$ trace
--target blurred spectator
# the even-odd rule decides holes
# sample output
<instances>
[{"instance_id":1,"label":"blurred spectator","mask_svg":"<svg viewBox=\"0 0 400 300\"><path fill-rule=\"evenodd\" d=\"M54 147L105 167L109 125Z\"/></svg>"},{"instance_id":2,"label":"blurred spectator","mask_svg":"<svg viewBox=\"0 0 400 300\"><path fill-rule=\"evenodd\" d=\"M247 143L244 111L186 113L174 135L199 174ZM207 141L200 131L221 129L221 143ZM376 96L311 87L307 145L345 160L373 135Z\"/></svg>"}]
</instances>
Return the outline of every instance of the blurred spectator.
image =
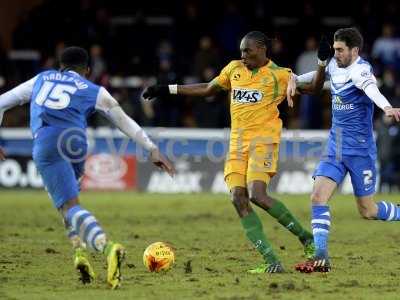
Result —
<instances>
[{"instance_id":1,"label":"blurred spectator","mask_svg":"<svg viewBox=\"0 0 400 300\"><path fill-rule=\"evenodd\" d=\"M202 78L204 73L203 73L205 69L210 68L217 68L220 64L219 57L217 51L213 45L211 37L207 36L203 36L200 40L199 44L199 48L195 54L194 65L194 75L199 78Z\"/></svg>"},{"instance_id":2,"label":"blurred spectator","mask_svg":"<svg viewBox=\"0 0 400 300\"><path fill-rule=\"evenodd\" d=\"M103 50L101 46L97 44L91 46L90 51L90 55L91 63L90 67L91 71L89 78L89 80L90 80L98 84L102 84L102 79L104 75L105 77L106 67L107 69L106 63L102 55Z\"/></svg>"},{"instance_id":3,"label":"blurred spectator","mask_svg":"<svg viewBox=\"0 0 400 300\"><path fill-rule=\"evenodd\" d=\"M178 40L184 41L179 48L183 53L192 53L197 50L198 40L202 32L207 32L207 26L211 26L205 22L204 22L201 17L198 3L195 1L184 1L183 9L182 13L178 17L178 28L184 28L184 30L179 30L177 34L178 34ZM188 38L188 33L190 33L190 38Z\"/></svg>"},{"instance_id":4,"label":"blurred spectator","mask_svg":"<svg viewBox=\"0 0 400 300\"><path fill-rule=\"evenodd\" d=\"M311 36L306 39L305 46L305 50L301 53L297 59L296 64L296 70L297 74L302 74L316 70L317 66L317 52L318 44L316 38L313 36Z\"/></svg>"},{"instance_id":5,"label":"blurred spectator","mask_svg":"<svg viewBox=\"0 0 400 300\"><path fill-rule=\"evenodd\" d=\"M111 29L110 18L110 11L104 7L100 7L102 8L97 9L95 13L95 19L93 23L88 25L88 31L89 43L101 43L106 44L110 43L112 34Z\"/></svg>"},{"instance_id":6,"label":"blurred spectator","mask_svg":"<svg viewBox=\"0 0 400 300\"><path fill-rule=\"evenodd\" d=\"M380 9L379 8L379 13L383 21L394 24L398 24L399 12L399 5L398 1L390 0L382 0L380 1L370 1L372 2L376 2L378 5ZM372 15L376 15L376 12L375 14Z\"/></svg>"},{"instance_id":7,"label":"blurred spectator","mask_svg":"<svg viewBox=\"0 0 400 300\"><path fill-rule=\"evenodd\" d=\"M395 30L392 24L384 24L382 28L382 35L376 39L373 45L372 52L372 57L377 60L385 67L390 67L395 69L400 70L400 39L397 37L395 37Z\"/></svg>"},{"instance_id":8,"label":"blurred spectator","mask_svg":"<svg viewBox=\"0 0 400 300\"><path fill-rule=\"evenodd\" d=\"M269 53L272 60L280 66L283 67L289 67L290 65L290 61L288 51L283 42L281 38L277 37L271 41L271 48Z\"/></svg>"},{"instance_id":9,"label":"blurred spectator","mask_svg":"<svg viewBox=\"0 0 400 300\"><path fill-rule=\"evenodd\" d=\"M59 67L59 59L63 50L65 49L65 45L64 41L58 41L56 45L54 51L54 53L43 58L43 61L42 66L40 71L43 71L51 69L58 69Z\"/></svg>"},{"instance_id":10,"label":"blurred spectator","mask_svg":"<svg viewBox=\"0 0 400 300\"><path fill-rule=\"evenodd\" d=\"M230 125L229 102L226 93L222 92L216 95L204 98L194 98L190 99L190 103L193 110L194 123L196 127L207 128L222 128L229 127ZM200 78L200 82L208 82L217 76L216 69L209 67L204 69L201 77Z\"/></svg>"},{"instance_id":11,"label":"blurred spectator","mask_svg":"<svg viewBox=\"0 0 400 300\"><path fill-rule=\"evenodd\" d=\"M227 1L223 14L217 27L218 29L218 39L225 53L229 57L237 57L239 54L239 43L246 31L245 21L243 16L239 10L236 4L232 1Z\"/></svg>"},{"instance_id":12,"label":"blurred spectator","mask_svg":"<svg viewBox=\"0 0 400 300\"><path fill-rule=\"evenodd\" d=\"M371 46L379 33L382 22L379 20L380 16L374 10L373 1L363 1L360 5L359 12L355 16L356 24L360 24L359 25L363 32L364 44L363 51L370 50Z\"/></svg>"},{"instance_id":13,"label":"blurred spectator","mask_svg":"<svg viewBox=\"0 0 400 300\"><path fill-rule=\"evenodd\" d=\"M322 112L322 102L319 96L311 95L301 95L300 100L300 108L299 117L300 127L306 129L317 129L321 127L322 119L321 110ZM296 73L300 75L306 73L317 70L317 50L318 44L316 39L313 35L307 38L305 45L305 51L301 53L296 62Z\"/></svg>"},{"instance_id":14,"label":"blurred spectator","mask_svg":"<svg viewBox=\"0 0 400 300\"><path fill-rule=\"evenodd\" d=\"M385 69L382 76L382 85L380 88L381 93L391 102L391 100L395 97L396 93L396 79L394 71L391 69Z\"/></svg>"},{"instance_id":15,"label":"blurred spectator","mask_svg":"<svg viewBox=\"0 0 400 300\"><path fill-rule=\"evenodd\" d=\"M175 96L168 96L161 99L156 99L153 103L154 115L153 126L177 127L181 126L182 118L182 100ZM172 68L170 61L168 59L164 59L160 61L160 68L159 72L157 76L157 83L164 85L178 82L177 75Z\"/></svg>"},{"instance_id":16,"label":"blurred spectator","mask_svg":"<svg viewBox=\"0 0 400 300\"><path fill-rule=\"evenodd\" d=\"M300 14L302 17L300 18L299 27L302 28L313 28L313 34L321 34L320 29L321 31L321 16L317 12L316 6L318 1L307 0L302 2L302 6ZM309 38L310 31L307 30L302 33L301 31L297 31L295 36L291 36L291 39L297 42L300 44L299 39L303 40ZM307 35L303 34L307 33Z\"/></svg>"},{"instance_id":17,"label":"blurred spectator","mask_svg":"<svg viewBox=\"0 0 400 300\"><path fill-rule=\"evenodd\" d=\"M165 40L160 43L158 48L157 50L157 54L159 61L160 64L164 63L162 62L167 62L170 64L174 59L174 50L172 45L170 41L166 40ZM162 66L161 69L163 69Z\"/></svg>"},{"instance_id":18,"label":"blurred spectator","mask_svg":"<svg viewBox=\"0 0 400 300\"><path fill-rule=\"evenodd\" d=\"M43 69L40 71L44 71L57 68L57 62L55 58L56 57L50 56L44 59L41 69Z\"/></svg>"},{"instance_id":19,"label":"blurred spectator","mask_svg":"<svg viewBox=\"0 0 400 300\"><path fill-rule=\"evenodd\" d=\"M28 12L24 11L19 17L19 19L18 24L13 33L13 48L18 49L31 49L33 48L33 44L32 37L34 36L34 27L29 18L29 16ZM27 37L31 37L31 38L27 38Z\"/></svg>"},{"instance_id":20,"label":"blurred spectator","mask_svg":"<svg viewBox=\"0 0 400 300\"><path fill-rule=\"evenodd\" d=\"M59 58L60 60L61 55L64 50L66 46L64 41L59 41L56 43L54 56L58 64Z\"/></svg>"},{"instance_id":21,"label":"blurred spectator","mask_svg":"<svg viewBox=\"0 0 400 300\"><path fill-rule=\"evenodd\" d=\"M400 127L391 119L382 114L376 123L375 129L377 134L378 157L380 168L380 192L391 192L399 189L400 181Z\"/></svg>"},{"instance_id":22,"label":"blurred spectator","mask_svg":"<svg viewBox=\"0 0 400 300\"><path fill-rule=\"evenodd\" d=\"M315 69L315 40L309 36L325 34L331 38L337 28L348 26L359 26L364 35L365 45L362 56L366 58L372 53L378 65L371 61L379 79L382 83L382 91L391 101L397 97L395 91L398 85L396 77L400 69L399 40L396 33L400 29L397 20L400 3L392 0L379 2L356 0L348 3L345 15L341 5L329 7L330 16L350 16L329 18L321 2L310 0L292 3L292 10L300 13L287 15L287 3L278 2L271 4L261 0L246 1L228 0L221 1L199 0L165 3L156 6L151 2L119 3L89 0L69 1L57 1L45 0L28 12L23 12L12 36L12 49L21 49L25 58L8 59L7 54L0 51L0 74L6 78L6 88L11 87L33 76L44 68L57 68L57 53L66 45L78 45L92 50L92 73L90 79L102 85L108 85L108 77L119 76L124 81L125 76L141 76L136 82L142 82L156 75L158 80L166 83L187 81L191 74L205 80L210 70L218 70L229 61L240 57L239 46L240 39L247 31L258 30L279 38L273 42L269 50L272 60L281 66L294 68L298 74ZM136 101L143 87L134 84L128 87L124 84L113 91L120 97L128 99L133 108L133 113L138 122L147 126L225 126L214 122L220 108L211 106L225 101L212 101L201 99L167 99L164 104L160 99L151 104ZM289 119L291 128L328 128L331 116L329 95L325 93L315 99L305 96L294 110L288 110L285 102L280 106L282 119L287 128ZM200 104L208 107L213 117L203 113L204 121L196 109L205 110ZM38 59L25 59L27 54L38 53ZM19 116L13 122L18 125L27 126ZM354 24L343 24L347 20L357 20ZM378 39L383 21L387 23L382 29L382 34ZM300 46L307 39L305 50ZM209 37L216 37L214 41Z\"/></svg>"}]
</instances>

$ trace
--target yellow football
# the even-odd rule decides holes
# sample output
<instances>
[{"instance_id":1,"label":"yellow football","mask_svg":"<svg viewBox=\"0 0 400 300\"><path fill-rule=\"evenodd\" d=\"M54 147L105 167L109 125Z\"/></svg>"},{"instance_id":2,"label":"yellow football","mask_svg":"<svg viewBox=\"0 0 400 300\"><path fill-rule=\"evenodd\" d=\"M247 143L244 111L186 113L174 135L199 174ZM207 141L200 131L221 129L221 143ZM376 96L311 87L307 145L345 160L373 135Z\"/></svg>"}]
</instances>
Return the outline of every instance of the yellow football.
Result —
<instances>
[{"instance_id":1,"label":"yellow football","mask_svg":"<svg viewBox=\"0 0 400 300\"><path fill-rule=\"evenodd\" d=\"M172 247L163 242L155 242L148 246L145 250L143 256L143 261L146 268L151 272L155 272L166 271L170 269L174 263L175 259L175 255Z\"/></svg>"}]
</instances>

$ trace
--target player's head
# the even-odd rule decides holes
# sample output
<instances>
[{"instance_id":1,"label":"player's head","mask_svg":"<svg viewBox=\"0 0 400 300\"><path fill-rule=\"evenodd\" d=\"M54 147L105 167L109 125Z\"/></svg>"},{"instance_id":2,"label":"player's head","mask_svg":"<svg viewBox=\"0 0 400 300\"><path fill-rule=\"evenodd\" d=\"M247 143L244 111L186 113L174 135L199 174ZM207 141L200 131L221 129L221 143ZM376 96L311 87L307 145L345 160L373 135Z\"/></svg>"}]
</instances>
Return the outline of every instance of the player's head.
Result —
<instances>
[{"instance_id":1,"label":"player's head","mask_svg":"<svg viewBox=\"0 0 400 300\"><path fill-rule=\"evenodd\" d=\"M241 56L243 64L250 70L263 66L267 60L267 52L269 48L270 40L265 34L259 31L251 31L244 36L241 41L240 46Z\"/></svg>"},{"instance_id":2,"label":"player's head","mask_svg":"<svg viewBox=\"0 0 400 300\"><path fill-rule=\"evenodd\" d=\"M353 27L351 28L343 28L336 31L334 35L334 42L333 46L335 53L335 58L339 67L344 68L348 66L354 62L357 58L363 46L363 38L361 34L358 29Z\"/></svg>"},{"instance_id":3,"label":"player's head","mask_svg":"<svg viewBox=\"0 0 400 300\"><path fill-rule=\"evenodd\" d=\"M89 71L89 57L88 52L84 49L80 47L72 46L72 47L65 48L61 54L60 61L61 71L73 70L85 76Z\"/></svg>"}]
</instances>

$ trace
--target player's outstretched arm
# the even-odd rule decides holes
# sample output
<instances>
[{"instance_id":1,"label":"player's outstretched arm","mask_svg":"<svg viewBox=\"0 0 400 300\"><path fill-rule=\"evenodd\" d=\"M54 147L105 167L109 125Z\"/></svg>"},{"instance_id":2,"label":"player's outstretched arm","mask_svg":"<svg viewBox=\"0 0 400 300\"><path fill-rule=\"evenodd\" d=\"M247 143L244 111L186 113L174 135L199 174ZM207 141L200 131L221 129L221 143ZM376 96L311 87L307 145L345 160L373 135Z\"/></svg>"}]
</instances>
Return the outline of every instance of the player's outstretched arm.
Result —
<instances>
[{"instance_id":1,"label":"player's outstretched arm","mask_svg":"<svg viewBox=\"0 0 400 300\"><path fill-rule=\"evenodd\" d=\"M304 82L305 84L303 86L299 85L299 91L302 93L314 94L318 94L322 90L325 80L325 69L328 63L328 61L331 55L331 47L328 41L323 35L320 41L317 55L318 59L318 67L312 78L310 83ZM297 79L301 82L301 76Z\"/></svg>"},{"instance_id":2,"label":"player's outstretched arm","mask_svg":"<svg viewBox=\"0 0 400 300\"><path fill-rule=\"evenodd\" d=\"M318 93L322 90L325 80L325 69L328 63L328 61L332 53L331 46L330 46L329 42L325 36L322 36L322 37L320 41L317 55L318 59L318 66L316 74L312 82L312 87L314 91L314 92Z\"/></svg>"},{"instance_id":3,"label":"player's outstretched arm","mask_svg":"<svg viewBox=\"0 0 400 300\"><path fill-rule=\"evenodd\" d=\"M100 88L99 95L96 104L96 109L101 112L117 127L125 134L129 137L134 140L150 152L150 156L152 163L169 174L172 178L176 174L173 164L165 157L161 154L158 148L151 140L143 129L132 119L125 113L114 98L103 88Z\"/></svg>"},{"instance_id":4,"label":"player's outstretched arm","mask_svg":"<svg viewBox=\"0 0 400 300\"><path fill-rule=\"evenodd\" d=\"M298 76L294 74L292 75L288 85L287 92L287 100L290 107L294 106L293 105L293 97L296 93L299 94L318 94L322 90L325 80L325 69L329 59L331 55L331 47L328 41L324 35L320 41L318 52L318 66L317 70L307 73Z\"/></svg>"},{"instance_id":5,"label":"player's outstretched arm","mask_svg":"<svg viewBox=\"0 0 400 300\"><path fill-rule=\"evenodd\" d=\"M372 82L365 86L364 91L369 98L380 108L382 109L387 117L391 117L393 118L398 122L400 122L400 108L395 108L391 106L391 105L384 95L382 95L377 86L375 82Z\"/></svg>"},{"instance_id":6,"label":"player's outstretched arm","mask_svg":"<svg viewBox=\"0 0 400 300\"><path fill-rule=\"evenodd\" d=\"M170 84L172 85L154 85L147 88L142 95L144 99L149 100L156 98L162 98L163 96L172 95L197 96L208 96L216 94L219 90L218 86L217 86L211 82L207 83L203 83L184 85Z\"/></svg>"},{"instance_id":7,"label":"player's outstretched arm","mask_svg":"<svg viewBox=\"0 0 400 300\"><path fill-rule=\"evenodd\" d=\"M367 96L381 109L383 110L386 116L394 118L398 122L400 122L400 108L394 108L389 102L386 98L379 90L377 86L377 81L373 73L372 67L367 64L359 64L352 69L350 73L351 79L356 87L364 91Z\"/></svg>"},{"instance_id":8,"label":"player's outstretched arm","mask_svg":"<svg viewBox=\"0 0 400 300\"><path fill-rule=\"evenodd\" d=\"M391 117L393 118L398 122L400 122L400 108L387 107L385 108L384 109L385 114L387 117Z\"/></svg>"},{"instance_id":9,"label":"player's outstretched arm","mask_svg":"<svg viewBox=\"0 0 400 300\"><path fill-rule=\"evenodd\" d=\"M35 77L21 84L9 91L1 95L0 96L0 124L1 126L5 111L19 105L22 105L30 101L32 93L34 82L36 81L36 77ZM5 160L5 154L4 150L0 147L0 160Z\"/></svg>"},{"instance_id":10,"label":"player's outstretched arm","mask_svg":"<svg viewBox=\"0 0 400 300\"><path fill-rule=\"evenodd\" d=\"M4 112L16 106L25 104L25 103L29 102L32 94L33 86L37 78L35 77L21 84L5 93L0 96L0 125L1 125Z\"/></svg>"},{"instance_id":11,"label":"player's outstretched arm","mask_svg":"<svg viewBox=\"0 0 400 300\"><path fill-rule=\"evenodd\" d=\"M291 74L289 80L286 93L286 97L288 104L288 106L292 108L294 105L293 97L296 95L297 85L296 81L297 75L293 74Z\"/></svg>"}]
</instances>

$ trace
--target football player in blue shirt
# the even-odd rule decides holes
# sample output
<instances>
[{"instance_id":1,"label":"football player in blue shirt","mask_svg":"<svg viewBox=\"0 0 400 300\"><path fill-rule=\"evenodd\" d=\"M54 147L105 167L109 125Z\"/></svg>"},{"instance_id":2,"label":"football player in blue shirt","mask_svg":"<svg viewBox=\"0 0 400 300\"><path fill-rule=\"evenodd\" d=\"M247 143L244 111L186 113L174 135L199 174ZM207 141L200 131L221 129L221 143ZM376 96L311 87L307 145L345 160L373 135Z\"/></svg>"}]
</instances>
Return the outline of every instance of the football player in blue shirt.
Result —
<instances>
[{"instance_id":1,"label":"football player in blue shirt","mask_svg":"<svg viewBox=\"0 0 400 300\"><path fill-rule=\"evenodd\" d=\"M314 173L314 187L311 195L312 207L312 226L317 255L310 261L297 265L296 269L302 272L329 272L331 268L328 253L328 241L331 219L328 202L332 195L347 173L350 174L352 184L359 211L364 218L372 220L400 221L400 207L395 204L383 201L377 203L373 200L375 192L376 178L376 146L373 134L373 120L374 102L388 116L400 122L400 109L392 107L386 98L380 93L370 64L359 55L363 45L363 37L356 28L344 28L336 31L334 35L334 57L327 65L330 49L330 45L326 41L325 52L326 61L320 60L318 70L298 76L293 76L287 90L289 105L296 88L301 92L310 92L314 93L321 90L323 81L329 80L332 99L332 125L329 135L326 154L321 160Z\"/></svg>"},{"instance_id":2,"label":"football player in blue shirt","mask_svg":"<svg viewBox=\"0 0 400 300\"><path fill-rule=\"evenodd\" d=\"M46 71L41 73L0 96L0 125L4 111L15 106L30 102L30 125L33 136L33 159L55 207L62 213L69 237L75 250L74 257L74 266L80 272L82 283L92 282L95 276L85 251L86 247L105 254L108 266L107 275L107 281L112 290L120 285L121 277L120 267L126 251L122 245L108 240L104 231L94 216L87 210L81 207L79 203L79 181L84 171L84 161L87 151L87 141L86 136L87 118L93 113L98 111L105 115L110 121L124 133L150 152L150 158L155 165L167 172L172 176L175 172L171 163L161 155L157 147L137 123L126 115L117 102L104 87L97 86L85 78L89 71L88 65L89 59L87 51L78 47L69 47L64 50L60 59L61 69ZM0 150L0 158L4 159L4 152Z\"/></svg>"}]
</instances>

